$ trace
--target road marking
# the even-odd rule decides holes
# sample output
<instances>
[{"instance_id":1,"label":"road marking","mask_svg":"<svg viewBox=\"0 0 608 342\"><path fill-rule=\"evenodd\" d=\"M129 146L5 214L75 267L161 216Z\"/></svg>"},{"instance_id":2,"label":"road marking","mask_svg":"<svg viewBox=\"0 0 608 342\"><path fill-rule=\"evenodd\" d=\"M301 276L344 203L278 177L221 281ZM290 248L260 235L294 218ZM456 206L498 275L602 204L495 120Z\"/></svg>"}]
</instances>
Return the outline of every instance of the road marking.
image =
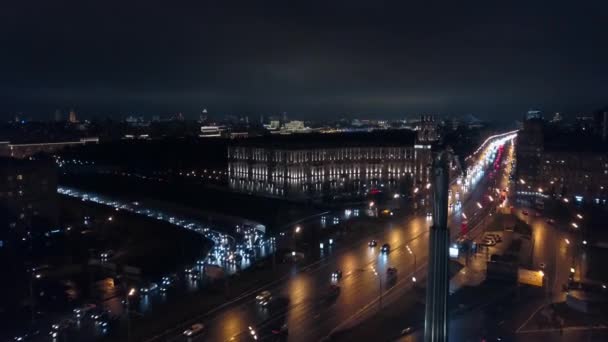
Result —
<instances>
[{"instance_id":1,"label":"road marking","mask_svg":"<svg viewBox=\"0 0 608 342\"><path fill-rule=\"evenodd\" d=\"M516 333L519 333L522 328L526 325L527 325L530 320L547 304L543 303L533 312L533 313L516 331Z\"/></svg>"},{"instance_id":2,"label":"road marking","mask_svg":"<svg viewBox=\"0 0 608 342\"><path fill-rule=\"evenodd\" d=\"M565 327L561 330L564 331L576 331L599 330L608 330L608 326L594 326L590 327L584 326L579 326ZM560 328L548 328L546 329L534 329L519 331L515 332L518 334L529 334L549 332L559 332Z\"/></svg>"}]
</instances>

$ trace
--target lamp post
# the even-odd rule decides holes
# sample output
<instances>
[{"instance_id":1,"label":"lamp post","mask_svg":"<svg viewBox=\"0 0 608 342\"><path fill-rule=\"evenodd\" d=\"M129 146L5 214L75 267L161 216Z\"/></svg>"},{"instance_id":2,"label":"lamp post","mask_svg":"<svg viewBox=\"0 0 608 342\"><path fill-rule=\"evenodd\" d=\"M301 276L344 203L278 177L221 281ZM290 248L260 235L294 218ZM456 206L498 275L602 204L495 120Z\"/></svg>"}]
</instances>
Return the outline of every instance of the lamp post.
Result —
<instances>
[{"instance_id":1,"label":"lamp post","mask_svg":"<svg viewBox=\"0 0 608 342\"><path fill-rule=\"evenodd\" d=\"M417 269L417 266L416 255L411 249L409 245L406 245L406 247L408 251L408 253L414 257L414 273L413 271L414 275Z\"/></svg>"},{"instance_id":2,"label":"lamp post","mask_svg":"<svg viewBox=\"0 0 608 342\"><path fill-rule=\"evenodd\" d=\"M297 252L297 236L300 232L301 231L301 227L300 226L296 226L294 230L293 236L294 252Z\"/></svg>"},{"instance_id":3,"label":"lamp post","mask_svg":"<svg viewBox=\"0 0 608 342\"><path fill-rule=\"evenodd\" d=\"M382 308L382 281L381 277L374 267L372 269L373 271L375 276L378 278L379 282L379 310L383 309Z\"/></svg>"},{"instance_id":4,"label":"lamp post","mask_svg":"<svg viewBox=\"0 0 608 342\"><path fill-rule=\"evenodd\" d=\"M132 297L136 292L135 288L131 288L128 292L126 298L126 305L127 325L127 341L130 341L131 330L130 313L130 297Z\"/></svg>"}]
</instances>

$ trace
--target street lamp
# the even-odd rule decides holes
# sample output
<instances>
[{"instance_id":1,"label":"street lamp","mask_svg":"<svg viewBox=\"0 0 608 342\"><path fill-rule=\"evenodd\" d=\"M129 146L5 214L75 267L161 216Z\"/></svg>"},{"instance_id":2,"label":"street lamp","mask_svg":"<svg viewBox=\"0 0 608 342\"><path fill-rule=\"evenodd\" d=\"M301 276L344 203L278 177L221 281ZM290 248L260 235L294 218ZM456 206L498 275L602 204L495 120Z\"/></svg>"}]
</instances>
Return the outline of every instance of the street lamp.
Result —
<instances>
[{"instance_id":1,"label":"street lamp","mask_svg":"<svg viewBox=\"0 0 608 342\"><path fill-rule=\"evenodd\" d=\"M583 216L580 214L575 215L578 217L576 218L583 219Z\"/></svg>"},{"instance_id":2,"label":"street lamp","mask_svg":"<svg viewBox=\"0 0 608 342\"><path fill-rule=\"evenodd\" d=\"M414 275L417 269L416 255L411 249L409 245L406 245L406 247L410 255L412 255L414 258Z\"/></svg>"},{"instance_id":3,"label":"street lamp","mask_svg":"<svg viewBox=\"0 0 608 342\"><path fill-rule=\"evenodd\" d=\"M577 224L574 222L572 222L571 225L575 228L579 228Z\"/></svg>"},{"instance_id":4,"label":"street lamp","mask_svg":"<svg viewBox=\"0 0 608 342\"><path fill-rule=\"evenodd\" d=\"M374 267L372 267L374 274L378 279L379 281L379 309L383 308L382 307L382 279Z\"/></svg>"},{"instance_id":5,"label":"street lamp","mask_svg":"<svg viewBox=\"0 0 608 342\"><path fill-rule=\"evenodd\" d=\"M130 313L130 300L129 298L135 295L136 291L136 289L135 288L131 288L128 292L126 298L126 305L127 325L127 341L130 341L131 330Z\"/></svg>"},{"instance_id":6,"label":"street lamp","mask_svg":"<svg viewBox=\"0 0 608 342\"><path fill-rule=\"evenodd\" d=\"M294 247L294 254L297 249L297 234L299 234L301 230L301 228L300 226L296 226L294 230L293 237L292 236Z\"/></svg>"},{"instance_id":7,"label":"street lamp","mask_svg":"<svg viewBox=\"0 0 608 342\"><path fill-rule=\"evenodd\" d=\"M569 239L566 238L564 239L565 243L569 245L570 243Z\"/></svg>"},{"instance_id":8,"label":"street lamp","mask_svg":"<svg viewBox=\"0 0 608 342\"><path fill-rule=\"evenodd\" d=\"M481 210L482 206L478 201L476 204Z\"/></svg>"}]
</instances>

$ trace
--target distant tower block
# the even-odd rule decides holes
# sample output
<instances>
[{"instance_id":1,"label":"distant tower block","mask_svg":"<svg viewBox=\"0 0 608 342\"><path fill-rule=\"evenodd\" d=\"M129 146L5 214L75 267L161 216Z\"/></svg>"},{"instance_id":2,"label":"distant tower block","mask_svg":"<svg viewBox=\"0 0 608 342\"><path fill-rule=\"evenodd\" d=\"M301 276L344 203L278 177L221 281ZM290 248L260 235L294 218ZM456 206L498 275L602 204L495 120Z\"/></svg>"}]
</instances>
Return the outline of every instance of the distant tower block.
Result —
<instances>
[{"instance_id":1,"label":"distant tower block","mask_svg":"<svg viewBox=\"0 0 608 342\"><path fill-rule=\"evenodd\" d=\"M417 138L418 142L425 143L429 143L436 142L439 138L437 131L437 127L433 115L422 115L419 123L417 128L418 128Z\"/></svg>"},{"instance_id":2,"label":"distant tower block","mask_svg":"<svg viewBox=\"0 0 608 342\"><path fill-rule=\"evenodd\" d=\"M73 109L69 111L68 121L71 123L77 123L77 117L76 113L74 109Z\"/></svg>"}]
</instances>

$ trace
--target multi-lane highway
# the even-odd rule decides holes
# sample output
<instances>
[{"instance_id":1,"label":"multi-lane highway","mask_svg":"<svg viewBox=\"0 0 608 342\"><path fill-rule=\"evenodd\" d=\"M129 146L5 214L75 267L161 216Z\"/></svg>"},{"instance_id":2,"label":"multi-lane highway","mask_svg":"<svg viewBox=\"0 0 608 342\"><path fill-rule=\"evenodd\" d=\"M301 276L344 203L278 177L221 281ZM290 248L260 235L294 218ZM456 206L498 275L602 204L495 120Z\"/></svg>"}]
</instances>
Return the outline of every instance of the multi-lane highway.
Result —
<instances>
[{"instance_id":1,"label":"multi-lane highway","mask_svg":"<svg viewBox=\"0 0 608 342\"><path fill-rule=\"evenodd\" d=\"M412 286L415 276L418 280L425 275L426 261L428 254L428 229L432 222L422 213L397 222L392 222L362 239L342 242L339 250L309 267L300 270L297 265L293 265L293 273L258 290L271 291L273 298L272 304L265 308L255 301L255 292L246 300L234 304L209 316L202 316L175 328L168 340L176 341L187 339L181 333L184 327L197 322L205 324L205 332L193 340L226 341L271 340L287 338L291 341L309 341L320 340L362 310L382 310L380 296L404 291ZM453 210L450 223L454 228L459 226L464 213L468 217L469 227L473 227L490 211L479 203L486 194L491 181L488 177L480 177L472 192L466 196L459 210ZM332 273L337 270L344 272L342 278L336 281L332 280ZM397 277L387 276L388 267L397 267ZM285 323L289 336L276 334ZM390 253L382 253L381 246L386 243L390 244ZM331 293L331 284L339 285L340 291ZM369 240L376 240L379 244L375 247L367 246ZM458 235L458 229L453 229L453 236Z\"/></svg>"}]
</instances>

